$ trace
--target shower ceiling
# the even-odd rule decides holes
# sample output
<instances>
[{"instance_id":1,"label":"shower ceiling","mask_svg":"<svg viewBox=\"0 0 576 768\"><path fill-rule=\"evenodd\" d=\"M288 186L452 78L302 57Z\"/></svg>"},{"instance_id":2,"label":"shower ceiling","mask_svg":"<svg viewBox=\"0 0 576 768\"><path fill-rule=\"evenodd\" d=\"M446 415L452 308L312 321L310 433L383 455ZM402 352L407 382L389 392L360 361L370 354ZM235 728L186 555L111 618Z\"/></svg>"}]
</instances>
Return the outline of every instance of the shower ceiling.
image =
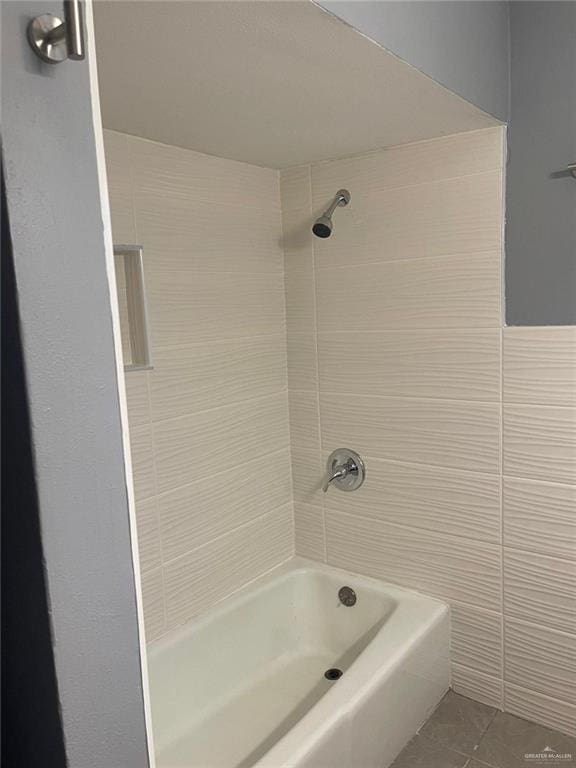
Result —
<instances>
[{"instance_id":1,"label":"shower ceiling","mask_svg":"<svg viewBox=\"0 0 576 768\"><path fill-rule=\"evenodd\" d=\"M460 98L308 0L277 2L273 0L176 2L97 0L95 7L96 39L104 127L219 156L275 168L296 165L498 124L497 120Z\"/></svg>"}]
</instances>

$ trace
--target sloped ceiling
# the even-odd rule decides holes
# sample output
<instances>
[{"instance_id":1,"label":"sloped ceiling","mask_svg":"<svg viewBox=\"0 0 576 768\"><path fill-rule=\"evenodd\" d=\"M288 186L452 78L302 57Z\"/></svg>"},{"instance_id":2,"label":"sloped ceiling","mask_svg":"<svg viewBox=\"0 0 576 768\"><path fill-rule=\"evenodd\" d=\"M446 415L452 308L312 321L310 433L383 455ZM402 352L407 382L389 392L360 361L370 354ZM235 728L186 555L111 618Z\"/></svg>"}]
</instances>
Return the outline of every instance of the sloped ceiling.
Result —
<instances>
[{"instance_id":1,"label":"sloped ceiling","mask_svg":"<svg viewBox=\"0 0 576 768\"><path fill-rule=\"evenodd\" d=\"M203 152L263 166L281 168L498 124L496 120L443 87L308 0L281 2L275 0L175 2L97 0L95 4L96 40L104 127Z\"/></svg>"}]
</instances>

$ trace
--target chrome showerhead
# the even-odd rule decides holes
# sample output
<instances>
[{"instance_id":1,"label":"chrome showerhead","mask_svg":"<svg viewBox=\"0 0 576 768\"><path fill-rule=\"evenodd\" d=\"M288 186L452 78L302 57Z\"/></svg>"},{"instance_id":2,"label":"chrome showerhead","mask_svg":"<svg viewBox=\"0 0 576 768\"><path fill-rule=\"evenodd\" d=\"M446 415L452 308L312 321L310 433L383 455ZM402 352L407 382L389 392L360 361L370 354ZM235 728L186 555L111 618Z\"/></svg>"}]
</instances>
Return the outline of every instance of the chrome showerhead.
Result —
<instances>
[{"instance_id":1,"label":"chrome showerhead","mask_svg":"<svg viewBox=\"0 0 576 768\"><path fill-rule=\"evenodd\" d=\"M333 229L332 215L336 208L348 205L350 198L350 194L348 190L342 189L337 192L335 197L328 209L316 220L312 228L313 234L320 238L329 238Z\"/></svg>"},{"instance_id":2,"label":"chrome showerhead","mask_svg":"<svg viewBox=\"0 0 576 768\"><path fill-rule=\"evenodd\" d=\"M326 238L330 236L332 232L333 226L331 217L325 215L321 215L315 222L312 229L315 235L320 238Z\"/></svg>"}]
</instances>

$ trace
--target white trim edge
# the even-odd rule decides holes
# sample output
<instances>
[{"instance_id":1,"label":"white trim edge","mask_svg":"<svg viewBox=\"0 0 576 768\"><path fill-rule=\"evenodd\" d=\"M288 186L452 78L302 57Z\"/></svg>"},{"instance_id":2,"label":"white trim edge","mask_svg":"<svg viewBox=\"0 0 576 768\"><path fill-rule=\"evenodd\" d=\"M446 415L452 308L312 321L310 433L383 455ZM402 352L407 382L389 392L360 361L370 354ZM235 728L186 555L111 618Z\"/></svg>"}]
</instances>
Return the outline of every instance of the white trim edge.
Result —
<instances>
[{"instance_id":1,"label":"white trim edge","mask_svg":"<svg viewBox=\"0 0 576 768\"><path fill-rule=\"evenodd\" d=\"M137 609L141 674L145 721L149 759L149 768L156 768L155 754L153 738L145 632L138 541L137 536L135 502L127 404L121 342L120 316L118 307L112 232L100 105L93 12L93 0L86 0L84 8L85 25L87 40L87 56L89 71L93 124L98 170L99 189L105 248L106 265L113 330L119 402L120 406L125 472L128 500L131 546Z\"/></svg>"}]
</instances>

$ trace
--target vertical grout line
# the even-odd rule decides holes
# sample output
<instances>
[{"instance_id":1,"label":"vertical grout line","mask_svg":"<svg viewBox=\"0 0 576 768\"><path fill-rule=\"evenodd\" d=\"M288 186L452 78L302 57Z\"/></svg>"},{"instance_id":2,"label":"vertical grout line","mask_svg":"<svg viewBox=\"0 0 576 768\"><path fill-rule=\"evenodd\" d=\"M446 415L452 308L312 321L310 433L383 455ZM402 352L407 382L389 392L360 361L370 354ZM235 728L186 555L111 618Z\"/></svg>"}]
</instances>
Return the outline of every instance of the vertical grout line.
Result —
<instances>
[{"instance_id":1,"label":"vertical grout line","mask_svg":"<svg viewBox=\"0 0 576 768\"><path fill-rule=\"evenodd\" d=\"M292 555L296 556L296 517L294 484L294 479L290 417L290 397L289 374L288 341L288 332L287 317L288 299L286 287L286 255L284 245L284 239L285 235L284 226L284 208L282 204L281 184L282 176L282 171L277 170L279 208L280 212L280 231L282 258L283 305L283 320L285 360L286 387L287 409L287 426L288 448L289 465L288 470L290 474L290 500L292 512Z\"/></svg>"},{"instance_id":2,"label":"vertical grout line","mask_svg":"<svg viewBox=\"0 0 576 768\"><path fill-rule=\"evenodd\" d=\"M504 333L506 318L505 287L505 255L506 233L506 174L507 152L507 128L503 126L501 130L502 142L500 152L501 161L500 206L500 235L501 239L500 252L500 284L501 288L500 307L500 347L499 362L500 366L499 387L499 432L499 497L500 519L500 587L501 609L501 707L505 711L505 622L504 613L505 597L504 574L504 500L503 495L504 471L504 431L503 408L504 373Z\"/></svg>"},{"instance_id":3,"label":"vertical grout line","mask_svg":"<svg viewBox=\"0 0 576 768\"><path fill-rule=\"evenodd\" d=\"M318 289L316 255L316 243L312 234L312 264L314 307L314 346L316 370L316 401L318 420L318 427L320 462L319 461L321 473L323 469L323 458L322 423L320 405L320 379L319 356L318 329ZM327 564L327 537L326 514L324 499L323 496L321 500L322 514L323 554L323 561ZM310 215L312 220L313 214L312 171L312 165L308 165L308 198Z\"/></svg>"},{"instance_id":4,"label":"vertical grout line","mask_svg":"<svg viewBox=\"0 0 576 768\"><path fill-rule=\"evenodd\" d=\"M506 181L508 150L508 130L507 126L502 126L502 143L500 153L501 174L500 193L501 197L500 202L500 232L501 244L500 248L501 260L500 289L500 327L506 327L506 275L505 266L506 244Z\"/></svg>"},{"instance_id":5,"label":"vertical grout line","mask_svg":"<svg viewBox=\"0 0 576 768\"><path fill-rule=\"evenodd\" d=\"M501 596L501 674L502 677L501 684L501 705L503 712L505 709L505 614L504 608L505 604L504 565L504 503L503 492L504 475L503 471L504 467L504 431L503 408L504 370L504 329L502 325L503 317L501 317L500 338L500 387L499 408L500 414L499 418L500 438L500 478L499 476L500 497L499 501L500 507L500 564ZM503 258L501 264L501 271L503 274Z\"/></svg>"}]
</instances>

